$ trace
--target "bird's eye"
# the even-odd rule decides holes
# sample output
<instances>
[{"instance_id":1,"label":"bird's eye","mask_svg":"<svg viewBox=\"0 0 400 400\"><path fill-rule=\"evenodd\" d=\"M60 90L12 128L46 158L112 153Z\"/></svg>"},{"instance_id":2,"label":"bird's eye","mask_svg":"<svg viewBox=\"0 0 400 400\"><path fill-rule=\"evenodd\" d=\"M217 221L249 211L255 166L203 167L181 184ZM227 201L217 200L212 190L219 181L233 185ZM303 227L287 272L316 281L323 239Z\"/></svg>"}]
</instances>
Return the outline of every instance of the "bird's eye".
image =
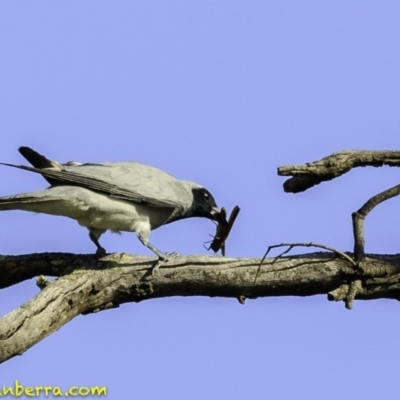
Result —
<instances>
[{"instance_id":1,"label":"bird's eye","mask_svg":"<svg viewBox=\"0 0 400 400\"><path fill-rule=\"evenodd\" d=\"M208 200L209 198L208 192L207 194L205 191L204 196L205 200Z\"/></svg>"}]
</instances>

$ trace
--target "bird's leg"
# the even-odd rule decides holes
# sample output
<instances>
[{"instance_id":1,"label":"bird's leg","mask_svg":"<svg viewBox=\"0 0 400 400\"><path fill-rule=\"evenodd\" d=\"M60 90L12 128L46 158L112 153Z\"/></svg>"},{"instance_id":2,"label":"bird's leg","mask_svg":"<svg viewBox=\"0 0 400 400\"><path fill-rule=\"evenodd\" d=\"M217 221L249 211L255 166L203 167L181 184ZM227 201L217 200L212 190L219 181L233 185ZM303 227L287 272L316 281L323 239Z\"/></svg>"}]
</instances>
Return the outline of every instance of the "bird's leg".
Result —
<instances>
[{"instance_id":1,"label":"bird's leg","mask_svg":"<svg viewBox=\"0 0 400 400\"><path fill-rule=\"evenodd\" d=\"M102 256L106 254L106 250L100 245L99 240L98 240L103 232L102 231L96 230L92 229L94 230L89 230L89 236L91 240L96 246L97 247L96 254L98 256Z\"/></svg>"},{"instance_id":2,"label":"bird's leg","mask_svg":"<svg viewBox=\"0 0 400 400\"><path fill-rule=\"evenodd\" d=\"M144 245L152 251L159 257L156 263L153 267L151 272L153 276L155 273L161 265L162 264L175 257L180 255L176 252L172 253L164 253L151 244L148 240L148 239L142 237L142 236L138 235L138 237L142 244Z\"/></svg>"},{"instance_id":3,"label":"bird's leg","mask_svg":"<svg viewBox=\"0 0 400 400\"><path fill-rule=\"evenodd\" d=\"M139 239L142 243L144 245L156 254L162 262L168 258L168 255L167 254L162 252L154 246L146 239L143 238L139 236Z\"/></svg>"}]
</instances>

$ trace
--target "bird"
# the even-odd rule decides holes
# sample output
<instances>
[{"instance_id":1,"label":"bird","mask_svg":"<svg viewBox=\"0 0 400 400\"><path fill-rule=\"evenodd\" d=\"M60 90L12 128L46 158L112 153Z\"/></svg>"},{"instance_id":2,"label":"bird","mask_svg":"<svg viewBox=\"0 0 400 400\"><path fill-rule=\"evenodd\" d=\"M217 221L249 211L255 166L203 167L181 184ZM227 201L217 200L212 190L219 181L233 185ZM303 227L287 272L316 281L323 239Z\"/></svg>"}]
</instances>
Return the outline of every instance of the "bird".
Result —
<instances>
[{"instance_id":1,"label":"bird","mask_svg":"<svg viewBox=\"0 0 400 400\"><path fill-rule=\"evenodd\" d=\"M89 237L96 247L96 255L101 256L107 252L99 243L100 236L108 230L115 232L134 232L142 244L156 254L158 258L152 270L153 275L162 263L180 254L178 252L163 253L149 241L151 231L167 224L183 219L195 217L202 217L215 221L219 220L221 212L212 194L204 187L191 181L181 180L158 168L138 162L118 162L88 163L70 162L63 164L51 160L28 147L21 147L17 150L32 166L19 165L4 163L0 164L40 174L46 179L51 186L44 190L0 197L0 211L11 210L22 210L72 218L89 230Z\"/></svg>"}]
</instances>

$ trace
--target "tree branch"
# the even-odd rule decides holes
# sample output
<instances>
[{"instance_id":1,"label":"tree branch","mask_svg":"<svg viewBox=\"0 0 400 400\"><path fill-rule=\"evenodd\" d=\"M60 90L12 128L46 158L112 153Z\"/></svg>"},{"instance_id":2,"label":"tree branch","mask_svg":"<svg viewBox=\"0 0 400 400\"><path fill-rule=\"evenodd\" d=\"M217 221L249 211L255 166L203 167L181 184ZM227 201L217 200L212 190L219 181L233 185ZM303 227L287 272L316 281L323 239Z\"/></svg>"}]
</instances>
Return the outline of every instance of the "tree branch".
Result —
<instances>
[{"instance_id":1,"label":"tree branch","mask_svg":"<svg viewBox=\"0 0 400 400\"><path fill-rule=\"evenodd\" d=\"M356 260L360 260L364 256L365 250L364 225L364 221L368 214L378 205L384 201L397 196L400 194L400 185L397 185L376 195L371 198L357 211L352 214L353 229L354 241L354 252Z\"/></svg>"},{"instance_id":2,"label":"tree branch","mask_svg":"<svg viewBox=\"0 0 400 400\"><path fill-rule=\"evenodd\" d=\"M400 151L374 151L352 150L346 150L337 152L318 161L301 165L296 165L282 166L278 168L278 175L283 176L294 176L283 183L284 192L298 193L306 190L325 181L331 180L351 170L352 168L369 166L378 167L385 165L396 167L400 167Z\"/></svg>"},{"instance_id":3,"label":"tree branch","mask_svg":"<svg viewBox=\"0 0 400 400\"><path fill-rule=\"evenodd\" d=\"M400 299L400 256L368 255L356 271L349 261L333 254L323 252L265 260L255 285L254 280L261 259L243 259L197 256L175 258L162 266L153 278L150 272L155 259L147 257L135 257L124 254L113 254L98 260L94 256L63 254L40 254L25 256L1 257L2 287L28 278L38 274L58 276L58 280L45 282L41 280L42 291L28 302L0 319L0 362L21 354L77 316L116 307L127 302L138 302L149 299L172 296L215 296L237 298L242 304L245 299L269 296L308 296L327 293L330 300L349 299L349 291L355 299L368 299L385 298Z\"/></svg>"}]
</instances>

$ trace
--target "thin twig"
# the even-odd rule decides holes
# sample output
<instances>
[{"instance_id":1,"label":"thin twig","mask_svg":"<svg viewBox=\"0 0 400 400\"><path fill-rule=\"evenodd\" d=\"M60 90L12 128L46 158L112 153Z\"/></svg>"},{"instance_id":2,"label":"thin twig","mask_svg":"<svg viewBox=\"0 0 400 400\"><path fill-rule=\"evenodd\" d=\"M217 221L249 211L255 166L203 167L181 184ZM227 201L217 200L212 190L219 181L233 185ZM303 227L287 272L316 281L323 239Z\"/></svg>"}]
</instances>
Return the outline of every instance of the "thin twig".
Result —
<instances>
[{"instance_id":1,"label":"thin twig","mask_svg":"<svg viewBox=\"0 0 400 400\"><path fill-rule=\"evenodd\" d=\"M273 259L272 264L284 255L291 251L295 247L315 247L324 249L332 252L342 257L351 263L354 267L358 267L356 261L346 254L332 247L311 242L307 243L283 243L269 246L261 261L258 267L254 282L255 286L262 264L269 253L273 248L288 246L288 249L287 249Z\"/></svg>"}]
</instances>

